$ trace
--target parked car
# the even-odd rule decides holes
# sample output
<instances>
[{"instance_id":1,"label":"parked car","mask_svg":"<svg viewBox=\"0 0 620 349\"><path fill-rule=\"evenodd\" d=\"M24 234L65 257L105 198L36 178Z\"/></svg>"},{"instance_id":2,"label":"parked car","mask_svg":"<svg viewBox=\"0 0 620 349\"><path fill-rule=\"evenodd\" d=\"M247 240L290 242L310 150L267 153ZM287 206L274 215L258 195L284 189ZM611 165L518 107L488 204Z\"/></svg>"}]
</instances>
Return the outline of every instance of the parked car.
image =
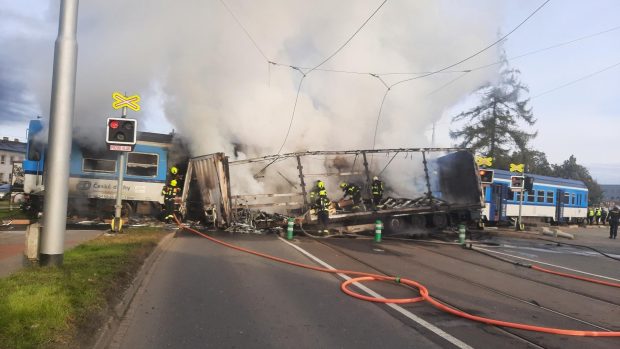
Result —
<instances>
[{"instance_id":1,"label":"parked car","mask_svg":"<svg viewBox=\"0 0 620 349\"><path fill-rule=\"evenodd\" d=\"M0 199L8 198L8 195L11 189L11 186L8 184L1 184L0 187Z\"/></svg>"}]
</instances>

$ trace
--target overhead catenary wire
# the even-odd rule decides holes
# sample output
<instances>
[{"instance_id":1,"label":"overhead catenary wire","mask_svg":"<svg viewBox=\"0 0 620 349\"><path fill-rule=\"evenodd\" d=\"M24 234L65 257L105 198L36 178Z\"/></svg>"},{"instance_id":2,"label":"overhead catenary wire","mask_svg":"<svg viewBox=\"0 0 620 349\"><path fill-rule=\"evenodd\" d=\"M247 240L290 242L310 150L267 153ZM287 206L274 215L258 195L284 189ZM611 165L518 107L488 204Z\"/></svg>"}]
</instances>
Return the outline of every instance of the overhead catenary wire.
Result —
<instances>
[{"instance_id":1,"label":"overhead catenary wire","mask_svg":"<svg viewBox=\"0 0 620 349\"><path fill-rule=\"evenodd\" d=\"M556 87L545 91L530 98L533 99L538 98L561 89L582 81L590 78L609 70L614 68L618 66L620 66L620 62L616 62L616 63L586 75Z\"/></svg>"},{"instance_id":2,"label":"overhead catenary wire","mask_svg":"<svg viewBox=\"0 0 620 349\"><path fill-rule=\"evenodd\" d=\"M326 58L313 68L306 72L299 68L300 67L291 66L291 68L297 70L302 74L302 78L300 81L296 95L294 105L287 132L283 141L276 155L279 155L284 147L288 139L295 116L296 109L301 89L302 84L307 75L328 61L341 51L361 30L374 16L383 6L388 0L384 0L362 24L338 49ZM266 170L275 160L268 164L264 167L258 172L254 175L255 177Z\"/></svg>"},{"instance_id":3,"label":"overhead catenary wire","mask_svg":"<svg viewBox=\"0 0 620 349\"><path fill-rule=\"evenodd\" d=\"M500 43L517 30L531 18L547 4L552 0L546 0L515 27L512 30L484 48L467 57L445 67L430 73L411 78L405 79L392 84L388 87L382 99L377 118L374 134L372 148L376 147L376 136L384 103L389 92L395 87L401 84L433 75L449 69L461 64L475 57Z\"/></svg>"}]
</instances>

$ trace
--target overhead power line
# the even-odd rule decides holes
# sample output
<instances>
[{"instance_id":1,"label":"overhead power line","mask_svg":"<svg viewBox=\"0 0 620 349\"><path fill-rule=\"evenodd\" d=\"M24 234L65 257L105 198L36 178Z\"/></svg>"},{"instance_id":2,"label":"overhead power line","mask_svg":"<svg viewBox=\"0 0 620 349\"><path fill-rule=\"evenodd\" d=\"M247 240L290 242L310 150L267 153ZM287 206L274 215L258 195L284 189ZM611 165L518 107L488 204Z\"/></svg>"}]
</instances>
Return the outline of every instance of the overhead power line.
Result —
<instances>
[{"instance_id":1,"label":"overhead power line","mask_svg":"<svg viewBox=\"0 0 620 349\"><path fill-rule=\"evenodd\" d=\"M270 62L269 58L266 55L243 25L238 19L232 11L225 2L224 0L220 0L220 1L227 11L248 37L255 47L267 62Z\"/></svg>"},{"instance_id":2,"label":"overhead power line","mask_svg":"<svg viewBox=\"0 0 620 349\"><path fill-rule=\"evenodd\" d=\"M336 51L326 58L320 63L314 67L309 71L305 74L307 74L318 68L335 56L338 53L349 43L374 16L383 6L387 1L388 0L384 0L375 10L362 24Z\"/></svg>"},{"instance_id":3,"label":"overhead power line","mask_svg":"<svg viewBox=\"0 0 620 349\"><path fill-rule=\"evenodd\" d=\"M455 63L433 72L415 77L399 81L387 87L386 92L382 99L377 118L373 140L372 149L374 149L376 145L376 139L378 131L379 123L384 104L388 94L391 89L403 83L426 77L445 71L471 59L484 52L504 40L518 29L547 4L552 0L547 0L539 6L514 28L506 34L494 42L484 48L469 56ZM452 80L449 84L457 80Z\"/></svg>"},{"instance_id":4,"label":"overhead power line","mask_svg":"<svg viewBox=\"0 0 620 349\"><path fill-rule=\"evenodd\" d=\"M454 67L463 63L477 56L500 43L517 30L524 24L549 2L552 0L547 0L537 8L531 13L521 22L509 32L484 48L465 58L457 62L452 64L433 72L416 77L403 80L392 84L392 88L393 87L402 83L417 79L423 78L429 76L439 73Z\"/></svg>"},{"instance_id":5,"label":"overhead power line","mask_svg":"<svg viewBox=\"0 0 620 349\"><path fill-rule=\"evenodd\" d=\"M565 87L569 86L587 79L604 72L614 68L618 66L620 66L620 62L616 63L599 70L576 79L564 84L551 89L541 93L535 96L531 97L532 99L537 98L556 91Z\"/></svg>"}]
</instances>

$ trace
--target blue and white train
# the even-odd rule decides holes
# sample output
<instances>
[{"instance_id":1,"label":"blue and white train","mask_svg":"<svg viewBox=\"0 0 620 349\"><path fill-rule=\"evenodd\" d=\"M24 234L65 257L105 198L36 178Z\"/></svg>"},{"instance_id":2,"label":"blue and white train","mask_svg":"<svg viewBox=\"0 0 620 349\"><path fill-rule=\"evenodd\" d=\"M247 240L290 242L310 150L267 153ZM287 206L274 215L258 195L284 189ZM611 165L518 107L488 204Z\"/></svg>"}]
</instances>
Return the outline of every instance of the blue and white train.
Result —
<instances>
[{"instance_id":1,"label":"blue and white train","mask_svg":"<svg viewBox=\"0 0 620 349\"><path fill-rule=\"evenodd\" d=\"M551 223L577 223L582 221L587 217L588 201L588 189L582 181L553 177L530 174L525 175L534 178L533 190L524 192L521 214L523 221L543 221ZM521 199L521 193L510 189L511 178L515 173L503 170L493 169L494 173L492 184L484 184L484 190L485 206L482 212L483 220L495 224L515 220L519 214L519 206Z\"/></svg>"},{"instance_id":2,"label":"blue and white train","mask_svg":"<svg viewBox=\"0 0 620 349\"><path fill-rule=\"evenodd\" d=\"M122 194L124 214L136 213L157 215L160 211L163 200L162 189L165 183L169 165L169 155L173 142L173 135L144 132L138 132L137 143L133 152L127 153L124 169L124 178ZM81 214L109 209L114 206L119 168L118 163L118 152L97 149L91 150L73 143L70 158L69 199L68 214ZM24 192L29 195L36 210L40 209L41 199L44 192L44 171L46 156L46 145L39 141L43 126L39 120L31 120L29 127L26 158L23 163L24 177Z\"/></svg>"}]
</instances>

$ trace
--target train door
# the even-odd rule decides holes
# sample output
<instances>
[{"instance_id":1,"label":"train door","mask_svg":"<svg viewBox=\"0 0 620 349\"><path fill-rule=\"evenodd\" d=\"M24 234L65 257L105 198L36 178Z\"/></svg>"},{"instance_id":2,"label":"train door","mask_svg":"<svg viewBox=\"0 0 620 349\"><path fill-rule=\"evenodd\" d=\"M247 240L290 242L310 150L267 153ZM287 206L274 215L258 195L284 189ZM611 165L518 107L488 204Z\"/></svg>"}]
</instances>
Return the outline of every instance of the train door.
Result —
<instances>
[{"instance_id":1,"label":"train door","mask_svg":"<svg viewBox=\"0 0 620 349\"><path fill-rule=\"evenodd\" d=\"M563 221L564 215L564 197L565 193L563 189L558 189L557 191L556 200L555 221L559 222Z\"/></svg>"},{"instance_id":2,"label":"train door","mask_svg":"<svg viewBox=\"0 0 620 349\"><path fill-rule=\"evenodd\" d=\"M496 222L501 221L505 219L506 211L506 186L499 184L491 184L491 194L489 212L490 220Z\"/></svg>"}]
</instances>

